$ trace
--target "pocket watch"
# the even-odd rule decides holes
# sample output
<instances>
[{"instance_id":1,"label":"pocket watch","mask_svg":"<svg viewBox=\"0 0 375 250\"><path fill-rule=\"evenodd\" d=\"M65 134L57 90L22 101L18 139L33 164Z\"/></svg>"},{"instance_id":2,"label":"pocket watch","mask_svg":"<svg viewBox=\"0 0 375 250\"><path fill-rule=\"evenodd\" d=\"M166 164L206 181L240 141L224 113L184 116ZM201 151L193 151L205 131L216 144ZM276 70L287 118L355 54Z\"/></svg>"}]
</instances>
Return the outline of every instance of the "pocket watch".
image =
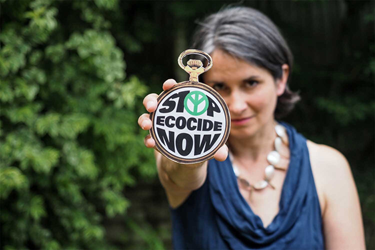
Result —
<instances>
[{"instance_id":1,"label":"pocket watch","mask_svg":"<svg viewBox=\"0 0 375 250\"><path fill-rule=\"evenodd\" d=\"M192 49L188 49L180 54L178 61L179 66L191 76L188 81L178 83L173 87L167 91L163 91L159 96L156 110L149 115L152 122L152 127L150 130L151 137L155 140L155 148L166 157L175 162L182 164L192 164L202 162L211 159L220 147L224 145L229 137L230 125L230 116L228 108L222 97L214 89L207 85L198 81L198 76L211 68L213 64L211 56L203 51ZM196 60L192 59L188 60L187 65L183 65L183 58L193 54L203 56L207 61L206 67L201 60Z\"/></svg>"}]
</instances>

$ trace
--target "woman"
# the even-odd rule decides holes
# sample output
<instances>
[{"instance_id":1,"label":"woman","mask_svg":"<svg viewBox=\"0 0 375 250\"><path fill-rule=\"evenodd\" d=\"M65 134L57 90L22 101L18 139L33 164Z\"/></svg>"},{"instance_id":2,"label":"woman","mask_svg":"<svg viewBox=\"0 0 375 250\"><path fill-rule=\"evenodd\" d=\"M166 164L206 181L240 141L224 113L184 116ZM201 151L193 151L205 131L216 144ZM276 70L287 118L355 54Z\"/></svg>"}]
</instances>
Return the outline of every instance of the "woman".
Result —
<instances>
[{"instance_id":1,"label":"woman","mask_svg":"<svg viewBox=\"0 0 375 250\"><path fill-rule=\"evenodd\" d=\"M207 18L196 33L194 48L203 50L213 57L213 67L203 77L203 81L221 94L228 106L231 116L231 131L227 146L223 146L215 155L214 159L201 164L189 165L180 165L170 161L155 151L159 176L161 182L166 191L172 214L174 248L179 249L284 249L364 249L364 235L358 196L348 163L342 154L330 147L313 143L297 133L293 127L285 123L279 123L274 119L282 117L290 111L299 97L288 89L288 81L292 66L292 56L286 43L273 23L261 13L251 8L237 7L224 10ZM154 111L157 104L157 94L150 94L144 98L144 104L148 112ZM151 129L151 122L148 114L142 114L137 122L145 130ZM177 84L174 80L167 80L162 86L165 91ZM155 146L155 141L148 135L145 140L145 145L151 149Z\"/></svg>"}]
</instances>

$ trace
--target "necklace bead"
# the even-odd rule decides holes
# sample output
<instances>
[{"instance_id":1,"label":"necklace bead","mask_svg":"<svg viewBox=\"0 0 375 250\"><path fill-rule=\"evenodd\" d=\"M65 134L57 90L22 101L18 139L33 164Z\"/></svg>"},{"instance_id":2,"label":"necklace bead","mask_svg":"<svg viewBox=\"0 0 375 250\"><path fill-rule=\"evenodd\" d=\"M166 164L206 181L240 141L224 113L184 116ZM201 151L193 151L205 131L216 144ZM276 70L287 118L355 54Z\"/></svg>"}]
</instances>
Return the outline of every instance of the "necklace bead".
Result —
<instances>
[{"instance_id":1,"label":"necklace bead","mask_svg":"<svg viewBox=\"0 0 375 250\"><path fill-rule=\"evenodd\" d=\"M273 165L277 165L279 162L281 158L280 154L276 151L273 151L269 153L267 157L268 162Z\"/></svg>"},{"instance_id":2,"label":"necklace bead","mask_svg":"<svg viewBox=\"0 0 375 250\"><path fill-rule=\"evenodd\" d=\"M255 188L253 189L260 190L266 188L268 186L268 182L264 180L260 181L254 184L256 185L252 186Z\"/></svg>"},{"instance_id":3,"label":"necklace bead","mask_svg":"<svg viewBox=\"0 0 375 250\"><path fill-rule=\"evenodd\" d=\"M265 179L266 181L270 181L273 177L275 172L275 169L273 165L268 165L265 170Z\"/></svg>"},{"instance_id":4,"label":"necklace bead","mask_svg":"<svg viewBox=\"0 0 375 250\"><path fill-rule=\"evenodd\" d=\"M283 152L283 157L286 156L289 158L289 153L287 147L289 145L286 130L283 126L279 124L275 126L275 131L277 136L274 142L275 151L271 151L267 156L267 161L272 165L268 165L265 169L265 176L263 180L259 181L252 185L246 179L242 178L239 168L233 163L232 156L229 152L230 161L231 160L234 173L237 178L239 182L245 189L252 190L261 190L270 185L274 190L275 188L271 183L272 178L273 178L275 173L275 169L284 171L287 170L281 167L277 166L280 162L282 156L281 156L280 152Z\"/></svg>"},{"instance_id":5,"label":"necklace bead","mask_svg":"<svg viewBox=\"0 0 375 250\"><path fill-rule=\"evenodd\" d=\"M280 150L282 146L282 139L280 137L276 137L274 144L275 150L279 152L280 152Z\"/></svg>"}]
</instances>

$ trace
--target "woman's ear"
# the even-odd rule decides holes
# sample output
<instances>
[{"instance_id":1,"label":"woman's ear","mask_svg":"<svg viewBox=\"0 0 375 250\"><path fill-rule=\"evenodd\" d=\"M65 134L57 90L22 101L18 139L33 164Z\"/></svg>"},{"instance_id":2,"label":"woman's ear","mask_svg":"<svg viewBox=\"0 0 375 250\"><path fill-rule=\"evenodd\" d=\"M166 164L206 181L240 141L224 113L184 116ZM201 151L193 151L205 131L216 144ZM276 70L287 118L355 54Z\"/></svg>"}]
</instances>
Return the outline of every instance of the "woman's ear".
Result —
<instances>
[{"instance_id":1,"label":"woman's ear","mask_svg":"<svg viewBox=\"0 0 375 250\"><path fill-rule=\"evenodd\" d=\"M289 66L287 64L283 64L282 67L282 76L281 78L277 80L276 85L277 83L277 96L281 96L284 93L286 86L289 74Z\"/></svg>"}]
</instances>

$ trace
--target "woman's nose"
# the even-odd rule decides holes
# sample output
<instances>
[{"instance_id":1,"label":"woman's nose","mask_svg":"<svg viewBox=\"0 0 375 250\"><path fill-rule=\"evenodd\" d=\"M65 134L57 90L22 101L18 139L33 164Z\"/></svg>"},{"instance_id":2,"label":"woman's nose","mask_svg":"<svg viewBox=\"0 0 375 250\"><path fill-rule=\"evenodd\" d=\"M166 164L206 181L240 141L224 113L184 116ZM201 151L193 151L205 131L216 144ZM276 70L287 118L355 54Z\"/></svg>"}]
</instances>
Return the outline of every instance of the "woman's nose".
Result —
<instances>
[{"instance_id":1,"label":"woman's nose","mask_svg":"<svg viewBox=\"0 0 375 250\"><path fill-rule=\"evenodd\" d=\"M228 101L227 102L228 107L230 112L234 115L238 115L242 113L246 110L247 106L246 99L244 95L238 91L234 92L232 92Z\"/></svg>"}]
</instances>

